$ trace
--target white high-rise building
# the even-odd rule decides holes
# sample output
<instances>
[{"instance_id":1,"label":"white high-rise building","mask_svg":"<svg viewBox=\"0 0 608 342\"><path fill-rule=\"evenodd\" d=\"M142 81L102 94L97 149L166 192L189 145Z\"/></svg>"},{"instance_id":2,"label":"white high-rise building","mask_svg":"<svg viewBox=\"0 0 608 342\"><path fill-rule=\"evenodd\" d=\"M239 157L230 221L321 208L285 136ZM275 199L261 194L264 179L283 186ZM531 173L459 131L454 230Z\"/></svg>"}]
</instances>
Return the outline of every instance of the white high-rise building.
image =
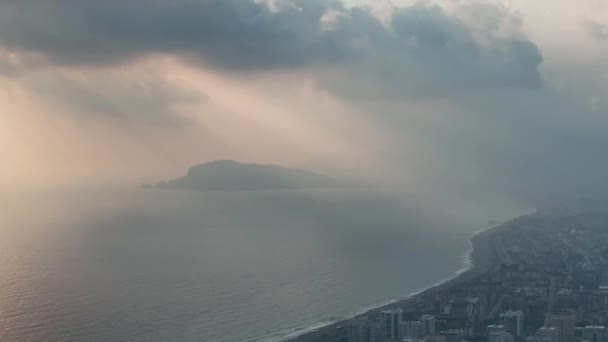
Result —
<instances>
[{"instance_id":1,"label":"white high-rise building","mask_svg":"<svg viewBox=\"0 0 608 342\"><path fill-rule=\"evenodd\" d=\"M499 314L499 320L500 324L505 326L505 330L509 333L513 335L518 337L523 335L524 321L524 313L521 311L507 311Z\"/></svg>"},{"instance_id":2,"label":"white high-rise building","mask_svg":"<svg viewBox=\"0 0 608 342\"><path fill-rule=\"evenodd\" d=\"M400 338L411 339L418 339L422 337L422 322L420 321L406 321L401 323L401 334Z\"/></svg>"},{"instance_id":3,"label":"white high-rise building","mask_svg":"<svg viewBox=\"0 0 608 342\"><path fill-rule=\"evenodd\" d=\"M435 334L435 317L431 315L424 315L421 317L422 329L422 336L425 337L434 336Z\"/></svg>"},{"instance_id":4,"label":"white high-rise building","mask_svg":"<svg viewBox=\"0 0 608 342\"><path fill-rule=\"evenodd\" d=\"M402 317L403 311L399 309L391 310L382 311L382 322L384 333L385 339L390 340L398 340L401 336L401 327Z\"/></svg>"}]
</instances>

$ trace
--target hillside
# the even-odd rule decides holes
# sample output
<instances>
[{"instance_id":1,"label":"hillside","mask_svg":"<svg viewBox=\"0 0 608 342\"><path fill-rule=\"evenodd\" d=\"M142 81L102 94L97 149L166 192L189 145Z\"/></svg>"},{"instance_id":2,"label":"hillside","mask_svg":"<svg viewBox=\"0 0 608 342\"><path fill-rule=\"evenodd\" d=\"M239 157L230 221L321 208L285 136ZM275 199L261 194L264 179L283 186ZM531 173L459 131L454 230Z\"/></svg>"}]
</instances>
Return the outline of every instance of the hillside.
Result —
<instances>
[{"instance_id":1,"label":"hillside","mask_svg":"<svg viewBox=\"0 0 608 342\"><path fill-rule=\"evenodd\" d=\"M234 191L253 190L323 188L332 188L344 186L341 182L326 176L302 169L288 168L275 165L245 164L230 160L220 160L192 167L184 177L159 183L153 186L144 186L148 188L160 188L194 190Z\"/></svg>"}]
</instances>

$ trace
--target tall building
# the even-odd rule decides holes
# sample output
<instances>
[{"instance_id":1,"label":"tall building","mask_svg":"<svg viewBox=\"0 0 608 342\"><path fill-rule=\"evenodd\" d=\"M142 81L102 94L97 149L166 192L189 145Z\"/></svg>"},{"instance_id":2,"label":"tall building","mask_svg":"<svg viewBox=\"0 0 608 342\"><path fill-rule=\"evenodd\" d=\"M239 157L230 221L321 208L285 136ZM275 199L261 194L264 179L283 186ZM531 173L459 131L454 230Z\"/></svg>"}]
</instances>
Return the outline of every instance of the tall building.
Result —
<instances>
[{"instance_id":1,"label":"tall building","mask_svg":"<svg viewBox=\"0 0 608 342\"><path fill-rule=\"evenodd\" d=\"M358 319L354 319L348 322L347 331L348 342L383 342L381 325L375 321L371 320L367 317L365 317Z\"/></svg>"},{"instance_id":2,"label":"tall building","mask_svg":"<svg viewBox=\"0 0 608 342\"><path fill-rule=\"evenodd\" d=\"M398 340L401 335L401 327L402 317L403 311L399 309L391 310L382 311L382 322L384 334L384 338L388 340Z\"/></svg>"},{"instance_id":3,"label":"tall building","mask_svg":"<svg viewBox=\"0 0 608 342\"><path fill-rule=\"evenodd\" d=\"M499 323L505 326L505 330L509 333L515 336L519 337L523 335L524 321L524 313L521 311L507 311L499 314Z\"/></svg>"},{"instance_id":4,"label":"tall building","mask_svg":"<svg viewBox=\"0 0 608 342\"><path fill-rule=\"evenodd\" d=\"M422 322L420 321L406 321L401 323L401 334L400 338L412 339L418 339L422 337Z\"/></svg>"},{"instance_id":5,"label":"tall building","mask_svg":"<svg viewBox=\"0 0 608 342\"><path fill-rule=\"evenodd\" d=\"M575 319L575 315L570 313L560 313L558 314L550 314L546 316L545 322L545 326L549 327L553 327L559 330L559 342L574 342Z\"/></svg>"},{"instance_id":6,"label":"tall building","mask_svg":"<svg viewBox=\"0 0 608 342\"><path fill-rule=\"evenodd\" d=\"M583 328L583 333L582 340L590 342L608 342L608 336L606 327L602 326L587 326Z\"/></svg>"},{"instance_id":7,"label":"tall building","mask_svg":"<svg viewBox=\"0 0 608 342\"><path fill-rule=\"evenodd\" d=\"M422 336L425 337L434 336L435 334L435 317L431 315L424 315L421 317L422 329Z\"/></svg>"}]
</instances>

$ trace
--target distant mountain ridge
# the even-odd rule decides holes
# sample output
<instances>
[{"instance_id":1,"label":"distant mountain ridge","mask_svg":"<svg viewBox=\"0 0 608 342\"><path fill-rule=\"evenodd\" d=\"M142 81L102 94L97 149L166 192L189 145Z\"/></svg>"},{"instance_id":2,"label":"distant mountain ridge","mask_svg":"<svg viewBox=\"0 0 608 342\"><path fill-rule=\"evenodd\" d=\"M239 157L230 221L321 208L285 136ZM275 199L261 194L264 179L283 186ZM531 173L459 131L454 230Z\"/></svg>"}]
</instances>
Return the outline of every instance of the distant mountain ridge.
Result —
<instances>
[{"instance_id":1,"label":"distant mountain ridge","mask_svg":"<svg viewBox=\"0 0 608 342\"><path fill-rule=\"evenodd\" d=\"M219 160L191 167L185 177L160 183L153 185L143 185L147 188L173 189L196 190L202 191L206 190L219 191L260 190L278 189L332 188L339 187L346 185L332 178L309 171L300 169L283 167L269 164L265 165L259 164L246 164L231 160Z\"/></svg>"}]
</instances>

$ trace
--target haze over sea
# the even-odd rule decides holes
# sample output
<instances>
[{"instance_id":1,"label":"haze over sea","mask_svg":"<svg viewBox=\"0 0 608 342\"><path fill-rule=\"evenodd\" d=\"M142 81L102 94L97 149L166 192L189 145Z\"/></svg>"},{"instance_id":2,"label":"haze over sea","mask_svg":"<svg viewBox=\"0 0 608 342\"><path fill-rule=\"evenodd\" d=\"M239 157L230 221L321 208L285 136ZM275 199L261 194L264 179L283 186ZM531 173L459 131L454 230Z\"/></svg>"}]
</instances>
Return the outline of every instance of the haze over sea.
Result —
<instances>
[{"instance_id":1,"label":"haze over sea","mask_svg":"<svg viewBox=\"0 0 608 342\"><path fill-rule=\"evenodd\" d=\"M456 200L428 205L391 193L376 191L310 191L190 192L133 190L129 191L91 191L1 198L0 238L0 340L7 342L72 341L176 341L235 342L278 339L298 329L305 329L321 322L343 317L427 287L450 276L463 267L471 233L490 226L489 220L505 220L527 211L521 205L507 201L485 202L482 207Z\"/></svg>"}]
</instances>

